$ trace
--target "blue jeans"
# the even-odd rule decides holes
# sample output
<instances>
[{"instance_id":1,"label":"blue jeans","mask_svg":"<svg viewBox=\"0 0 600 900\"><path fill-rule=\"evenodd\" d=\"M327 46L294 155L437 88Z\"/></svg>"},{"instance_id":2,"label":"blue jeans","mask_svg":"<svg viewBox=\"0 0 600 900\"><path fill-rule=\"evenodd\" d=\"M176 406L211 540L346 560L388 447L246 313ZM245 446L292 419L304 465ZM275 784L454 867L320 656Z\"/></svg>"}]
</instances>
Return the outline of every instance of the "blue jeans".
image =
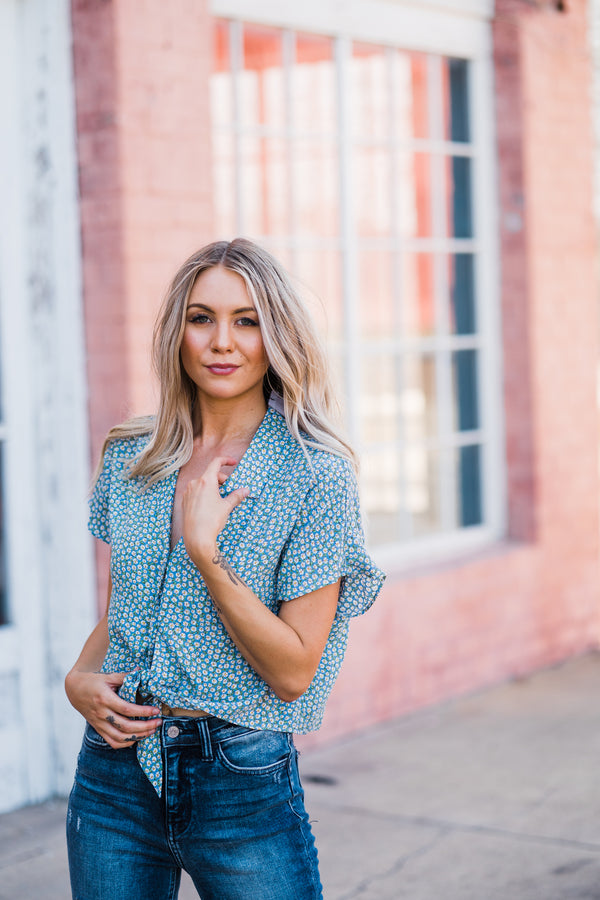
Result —
<instances>
[{"instance_id":1,"label":"blue jeans","mask_svg":"<svg viewBox=\"0 0 600 900\"><path fill-rule=\"evenodd\" d=\"M68 808L67 837L73 900L174 900L178 894L181 869L188 871L202 900L322 900L316 849L304 805L297 765L297 753L289 734L236 726L217 718L172 718L164 718L161 729L164 771L163 795L160 799L139 765L134 747L114 751L89 724L86 728Z\"/></svg>"}]
</instances>

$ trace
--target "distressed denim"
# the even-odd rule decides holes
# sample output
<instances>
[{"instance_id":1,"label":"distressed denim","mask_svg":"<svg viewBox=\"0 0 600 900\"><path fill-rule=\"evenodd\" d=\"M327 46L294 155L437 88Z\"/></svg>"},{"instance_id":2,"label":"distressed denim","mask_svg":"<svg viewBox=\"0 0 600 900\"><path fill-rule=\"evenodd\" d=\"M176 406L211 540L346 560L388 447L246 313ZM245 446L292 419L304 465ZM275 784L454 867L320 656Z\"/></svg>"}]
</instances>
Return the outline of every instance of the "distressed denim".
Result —
<instances>
[{"instance_id":1,"label":"distressed denim","mask_svg":"<svg viewBox=\"0 0 600 900\"><path fill-rule=\"evenodd\" d=\"M201 900L322 900L316 849L304 803L297 765L297 754L290 734L236 726L215 717L199 718L165 717L160 728L163 759L163 795L159 797L139 765L134 747L114 751L92 727L87 725L68 808L67 836L73 900L172 900L178 896L181 868L190 873Z\"/></svg>"}]
</instances>

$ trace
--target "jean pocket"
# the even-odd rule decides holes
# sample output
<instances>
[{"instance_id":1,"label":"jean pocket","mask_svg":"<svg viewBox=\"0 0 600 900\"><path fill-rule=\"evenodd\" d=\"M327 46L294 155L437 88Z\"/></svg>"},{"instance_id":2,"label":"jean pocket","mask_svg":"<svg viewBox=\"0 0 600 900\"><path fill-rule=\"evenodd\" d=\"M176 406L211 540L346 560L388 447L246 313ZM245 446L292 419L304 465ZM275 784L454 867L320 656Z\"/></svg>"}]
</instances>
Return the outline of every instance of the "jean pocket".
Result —
<instances>
[{"instance_id":1,"label":"jean pocket","mask_svg":"<svg viewBox=\"0 0 600 900\"><path fill-rule=\"evenodd\" d=\"M84 734L84 743L93 748L108 749L112 750L112 749L106 740L87 722Z\"/></svg>"},{"instance_id":2,"label":"jean pocket","mask_svg":"<svg viewBox=\"0 0 600 900\"><path fill-rule=\"evenodd\" d=\"M262 730L246 729L230 736L218 743L217 748L217 757L224 766L234 772L257 775L269 775L288 765L292 750L290 737L287 733Z\"/></svg>"}]
</instances>

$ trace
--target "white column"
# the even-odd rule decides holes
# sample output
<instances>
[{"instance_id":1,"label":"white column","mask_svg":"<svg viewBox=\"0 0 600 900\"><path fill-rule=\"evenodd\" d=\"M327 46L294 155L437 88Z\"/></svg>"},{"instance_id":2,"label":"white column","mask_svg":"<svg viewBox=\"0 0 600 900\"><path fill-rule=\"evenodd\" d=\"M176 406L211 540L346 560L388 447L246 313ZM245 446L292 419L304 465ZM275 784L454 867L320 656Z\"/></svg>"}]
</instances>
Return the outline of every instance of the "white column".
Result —
<instances>
[{"instance_id":1,"label":"white column","mask_svg":"<svg viewBox=\"0 0 600 900\"><path fill-rule=\"evenodd\" d=\"M73 76L71 66L70 5L68 1L4 0L0 5L0 55L4 87L0 123L2 208L0 212L0 357L6 425L5 512L9 582L9 624L0 634L13 670L4 673L11 683L13 718L22 750L19 769L22 788L10 796L0 797L0 807L35 801L69 788L82 729L81 721L64 697L63 680L95 618L95 598L91 541L86 532L86 497L89 477L83 319L81 285Z\"/></svg>"}]
</instances>

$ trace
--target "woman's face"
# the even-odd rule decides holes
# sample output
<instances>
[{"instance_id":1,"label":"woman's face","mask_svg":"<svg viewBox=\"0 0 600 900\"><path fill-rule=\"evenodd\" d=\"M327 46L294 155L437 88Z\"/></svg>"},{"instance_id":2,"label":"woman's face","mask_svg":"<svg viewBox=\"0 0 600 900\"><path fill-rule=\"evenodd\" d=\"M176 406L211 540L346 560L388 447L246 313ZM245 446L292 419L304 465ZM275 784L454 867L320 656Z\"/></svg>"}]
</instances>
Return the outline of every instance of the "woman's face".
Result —
<instances>
[{"instance_id":1,"label":"woman's face","mask_svg":"<svg viewBox=\"0 0 600 900\"><path fill-rule=\"evenodd\" d=\"M263 378L268 368L268 362L262 338L257 312L248 294L243 277L219 265L206 270L198 276L188 300L186 323L180 353L183 368L197 387L200 394L208 398L225 400L262 393Z\"/></svg>"}]
</instances>

